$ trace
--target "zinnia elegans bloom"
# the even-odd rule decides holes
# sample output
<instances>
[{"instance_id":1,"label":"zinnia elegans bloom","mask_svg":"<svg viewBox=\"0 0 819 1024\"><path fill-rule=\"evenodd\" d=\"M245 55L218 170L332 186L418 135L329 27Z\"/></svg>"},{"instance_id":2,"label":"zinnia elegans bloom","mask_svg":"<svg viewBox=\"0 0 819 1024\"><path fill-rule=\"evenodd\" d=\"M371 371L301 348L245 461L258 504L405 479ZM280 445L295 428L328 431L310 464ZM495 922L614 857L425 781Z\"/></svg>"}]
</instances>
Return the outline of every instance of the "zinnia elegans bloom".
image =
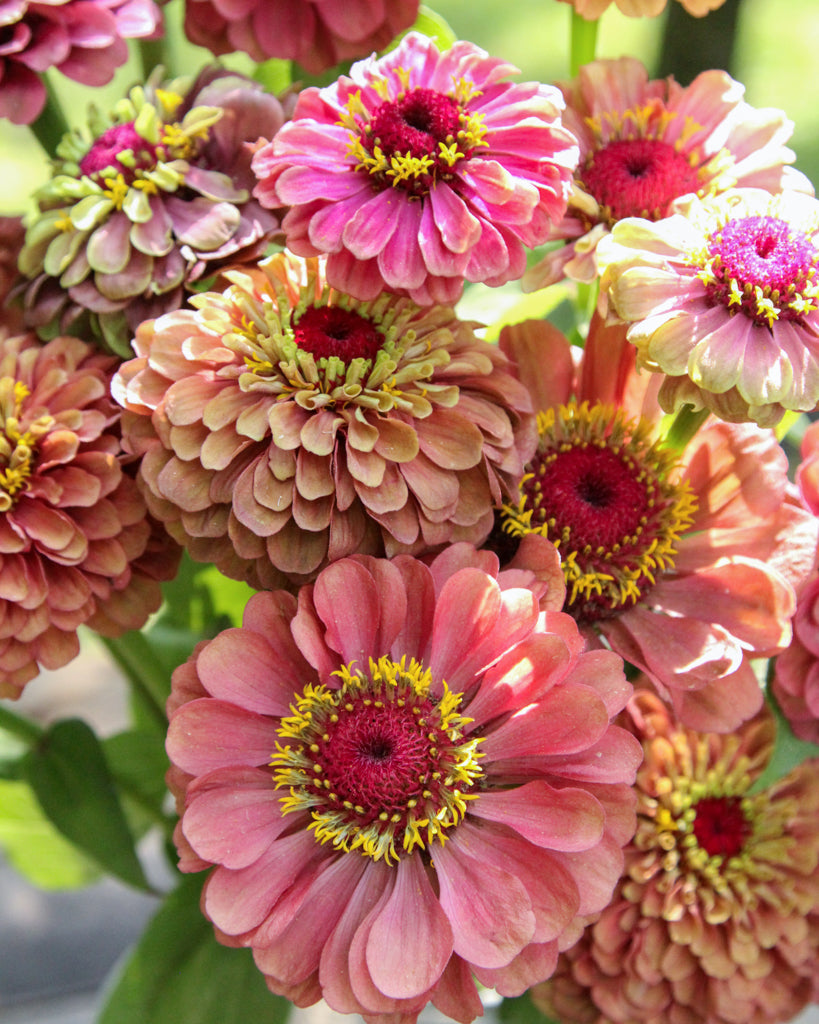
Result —
<instances>
[{"instance_id":1,"label":"zinnia elegans bloom","mask_svg":"<svg viewBox=\"0 0 819 1024\"><path fill-rule=\"evenodd\" d=\"M219 55L239 50L247 53L259 62L272 58L291 59L311 73L317 74L344 60L356 59L385 48L400 33L412 25L418 13L419 0L302 0L295 4L289 0L185 0L185 32L189 39Z\"/></svg>"},{"instance_id":2,"label":"zinnia elegans bloom","mask_svg":"<svg viewBox=\"0 0 819 1024\"><path fill-rule=\"evenodd\" d=\"M637 732L643 742L646 758L637 778L638 828L627 850L624 875L613 900L573 949L563 955L553 979L532 990L537 1005L557 1018L591 1024L769 1024L791 1020L811 999L811 974L816 972L817 946L816 915L819 904L819 759L805 762L765 790L750 791L771 756L775 731L769 712L748 723L736 736L707 735L675 728L655 697L643 693L634 698Z\"/></svg>"},{"instance_id":3,"label":"zinnia elegans bloom","mask_svg":"<svg viewBox=\"0 0 819 1024\"><path fill-rule=\"evenodd\" d=\"M141 626L162 601L158 582L133 567L146 553L153 531L136 484L120 465L119 410L109 396L110 376L117 361L75 338L59 337L43 346L31 335L0 338L0 560L0 696L16 697L41 666L52 670L68 663L78 652L77 627L92 620L107 601L112 603L106 634L121 629ZM127 613L119 610L119 593L127 593Z\"/></svg>"},{"instance_id":4,"label":"zinnia elegans bloom","mask_svg":"<svg viewBox=\"0 0 819 1024\"><path fill-rule=\"evenodd\" d=\"M551 224L564 214L577 153L576 140L560 125L561 95L553 86L502 82L515 68L465 41L440 54L432 40L412 32L387 56L355 63L349 74L325 88L302 91L291 122L254 155L253 168L260 181L255 193L266 206L290 206L283 222L289 248L301 255L329 254L327 273L330 284L360 299L373 299L384 289L405 293L421 305L454 302L461 295L464 279L496 286L521 276L525 268L525 247L538 245L547 238Z\"/></svg>"},{"instance_id":5,"label":"zinnia elegans bloom","mask_svg":"<svg viewBox=\"0 0 819 1024\"><path fill-rule=\"evenodd\" d=\"M89 134L77 128L60 143L54 177L35 194L40 211L30 225L20 260L21 272L34 280L27 293L28 320L31 326L78 330L78 318L84 315L120 355L130 355L129 343L136 326L145 319L183 305L186 287L225 264L258 259L279 223L250 196L253 179L247 142L255 142L259 134L275 132L285 119L280 102L247 78L209 67L195 81L181 80L135 87L108 118L93 111Z\"/></svg>"},{"instance_id":6,"label":"zinnia elegans bloom","mask_svg":"<svg viewBox=\"0 0 819 1024\"><path fill-rule=\"evenodd\" d=\"M30 124L40 115L46 100L46 89L40 75L54 67L70 78L88 86L96 87L109 83L116 69L127 61L128 51L125 39L151 37L161 31L161 13L153 0L45 0L38 2L23 0L0 0L0 23L3 27L3 39L0 51L0 115L18 124Z\"/></svg>"},{"instance_id":7,"label":"zinnia elegans bloom","mask_svg":"<svg viewBox=\"0 0 819 1024\"><path fill-rule=\"evenodd\" d=\"M225 631L198 649L173 675L167 748L173 767L169 776L183 814L177 836L184 871L216 865L205 885L202 906L223 942L250 947L271 989L304 1006L323 998L337 1011L411 1021L430 999L446 1015L466 1023L482 1012L474 979L504 994L516 994L552 973L558 950L578 938L579 916L604 908L623 866L621 847L634 831L632 781L641 750L627 730L609 723L631 694L618 657L610 652L585 652L574 622L560 612L540 612L537 598L527 587L507 587L495 556L458 543L427 565L403 554L390 561L361 556L339 560L295 596L283 591L261 592L249 599L242 627Z\"/></svg>"},{"instance_id":8,"label":"zinnia elegans bloom","mask_svg":"<svg viewBox=\"0 0 819 1024\"><path fill-rule=\"evenodd\" d=\"M614 0L617 8L622 14L631 17L647 16L652 17L659 15L665 8L667 0ZM577 12L587 20L597 20L611 4L613 0L562 0L562 2L569 3L574 7ZM722 6L725 0L679 0L686 11L696 17L703 17L708 13Z\"/></svg>"},{"instance_id":9,"label":"zinnia elegans bloom","mask_svg":"<svg viewBox=\"0 0 819 1024\"><path fill-rule=\"evenodd\" d=\"M796 468L795 478L802 500L815 515L819 515L819 421L814 421L806 429L800 444L801 459Z\"/></svg>"},{"instance_id":10,"label":"zinnia elegans bloom","mask_svg":"<svg viewBox=\"0 0 819 1024\"><path fill-rule=\"evenodd\" d=\"M193 296L194 310L176 311L140 327L135 343L137 358L122 365L112 385L116 399L127 409L122 421L126 446L143 457L140 471L148 506L197 560L214 562L225 574L265 588L306 581L329 561L357 552L370 554L419 553L459 539L480 543L493 527L493 505L509 492L536 443L529 393L513 376L505 356L443 306L422 310L407 299L384 293L372 302L358 302L325 286L320 262L277 253L251 274L228 272L226 290Z\"/></svg>"},{"instance_id":11,"label":"zinnia elegans bloom","mask_svg":"<svg viewBox=\"0 0 819 1024\"><path fill-rule=\"evenodd\" d=\"M819 744L819 576L815 575L800 593L793 623L793 638L789 648L776 658L773 692L783 713L788 720L795 735L801 739Z\"/></svg>"},{"instance_id":12,"label":"zinnia elegans bloom","mask_svg":"<svg viewBox=\"0 0 819 1024\"><path fill-rule=\"evenodd\" d=\"M25 232L21 216L0 216L0 315L3 327L9 334L23 328L22 315L18 305L11 302L9 297L19 279L17 264L19 253L23 243Z\"/></svg>"},{"instance_id":13,"label":"zinnia elegans bloom","mask_svg":"<svg viewBox=\"0 0 819 1024\"><path fill-rule=\"evenodd\" d=\"M517 362L538 403L539 446L519 483L517 497L501 508L502 528L514 538L536 533L558 545L567 588L565 610L575 617L590 644L605 644L646 673L688 726L727 732L758 711L763 695L744 655L769 655L783 650L790 641L790 620L795 608L795 591L814 567L818 523L788 491L786 456L769 431L711 421L700 430L679 458L664 444L656 426L659 414L635 416L634 408L650 409L650 397L632 387L633 356L620 328L602 328L594 321L577 381L558 368L572 365L567 341L557 331L538 323L504 329L500 344Z\"/></svg>"},{"instance_id":14,"label":"zinnia elegans bloom","mask_svg":"<svg viewBox=\"0 0 819 1024\"><path fill-rule=\"evenodd\" d=\"M790 166L795 154L785 146L794 126L779 109L755 109L743 101L744 87L719 69L702 72L687 86L680 86L672 77L650 81L645 66L635 58L625 57L615 60L600 60L584 65L575 81L561 85L566 104L562 122L579 139L580 155L566 217L552 229L549 240L567 243L546 256L524 276L524 288L532 291L568 276L589 283L597 278L596 246L618 221L629 216L657 220L669 215L684 195L710 196L738 186L759 187L775 193L786 187L813 194L809 180Z\"/></svg>"}]
</instances>

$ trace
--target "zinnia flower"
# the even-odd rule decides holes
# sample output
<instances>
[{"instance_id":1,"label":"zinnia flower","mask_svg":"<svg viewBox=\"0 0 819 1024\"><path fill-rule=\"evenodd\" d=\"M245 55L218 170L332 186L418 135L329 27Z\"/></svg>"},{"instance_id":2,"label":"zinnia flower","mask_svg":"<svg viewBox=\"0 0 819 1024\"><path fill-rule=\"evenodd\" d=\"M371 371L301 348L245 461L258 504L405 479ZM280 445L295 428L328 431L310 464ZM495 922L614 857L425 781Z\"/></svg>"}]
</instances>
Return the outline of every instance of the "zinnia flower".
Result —
<instances>
[{"instance_id":1,"label":"zinnia flower","mask_svg":"<svg viewBox=\"0 0 819 1024\"><path fill-rule=\"evenodd\" d=\"M687 404L706 409L729 421L753 420L766 427L776 423L785 410L812 411L819 401L819 247L819 200L794 191L774 196L759 189L741 189L710 200L691 199L679 213L653 224L633 218L619 222L598 250L613 314L630 324L627 337L638 349L638 365L668 375L659 399L668 412Z\"/></svg>"},{"instance_id":2,"label":"zinnia flower","mask_svg":"<svg viewBox=\"0 0 819 1024\"><path fill-rule=\"evenodd\" d=\"M279 222L251 198L250 142L255 142L261 132L274 133L285 119L280 102L249 79L210 67L193 82L182 80L135 87L108 118L93 113L89 134L77 128L60 143L54 177L36 193L40 213L31 223L20 259L21 272L34 280L25 297L32 326L78 330L78 317L91 315L91 326L101 331L107 344L122 355L130 355L129 342L139 322L184 304L185 288L227 263L255 260L265 249Z\"/></svg>"},{"instance_id":3,"label":"zinnia flower","mask_svg":"<svg viewBox=\"0 0 819 1024\"><path fill-rule=\"evenodd\" d=\"M567 243L551 252L524 275L524 290L535 290L567 277L591 283L598 275L596 252L598 243L619 220L634 216L656 221L669 215L684 195L712 196L741 185L778 192L787 187L813 194L809 180L789 165L795 156L786 145L794 126L779 109L755 109L743 100L744 87L719 69L702 72L687 86L681 86L671 77L650 81L645 66L635 58L625 57L615 60L600 60L584 65L575 81L561 85L566 104L562 122L579 140L580 155L566 217L551 230L549 239Z\"/></svg>"},{"instance_id":4,"label":"zinnia flower","mask_svg":"<svg viewBox=\"0 0 819 1024\"><path fill-rule=\"evenodd\" d=\"M407 299L384 293L374 301L358 302L325 286L320 262L277 253L251 274L227 272L227 289L192 297L194 309L174 312L139 327L135 344L137 358L123 364L113 383L114 396L127 410L122 423L127 447L143 457L140 471L148 506L197 560L214 562L225 574L267 588L310 579L326 562L354 553L424 552L458 539L480 543L492 529L493 506L511 487L534 448L535 432L529 397L496 347L482 341L445 306L422 310Z\"/></svg>"},{"instance_id":5,"label":"zinnia flower","mask_svg":"<svg viewBox=\"0 0 819 1024\"><path fill-rule=\"evenodd\" d=\"M17 264L19 254L26 233L21 216L0 216L0 316L3 327L9 333L13 333L23 328L22 315L18 305L12 302L10 297L19 279Z\"/></svg>"},{"instance_id":6,"label":"zinnia flower","mask_svg":"<svg viewBox=\"0 0 819 1024\"><path fill-rule=\"evenodd\" d=\"M647 16L652 17L659 15L665 8L667 0L614 0L617 8L622 14L631 17ZM572 5L576 11L587 20L597 20L610 5L613 0L561 0ZM721 6L726 0L679 0L686 12L696 17L702 17Z\"/></svg>"},{"instance_id":7,"label":"zinnia flower","mask_svg":"<svg viewBox=\"0 0 819 1024\"><path fill-rule=\"evenodd\" d=\"M819 743L819 576L815 575L800 593L793 621L793 638L791 644L776 660L772 689L778 703L796 736L810 742Z\"/></svg>"},{"instance_id":8,"label":"zinnia flower","mask_svg":"<svg viewBox=\"0 0 819 1024\"><path fill-rule=\"evenodd\" d=\"M515 68L465 41L440 54L432 40L412 32L388 55L355 63L349 74L323 90L307 89L301 93L291 122L254 155L253 168L260 181L254 193L269 207L290 206L283 222L289 248L303 256L327 253L330 284L360 299L373 299L384 289L405 293L421 305L457 301L465 280L495 285L520 277L525 267L525 247L539 245L564 212L577 151L575 140L560 124L561 96L553 86L502 82Z\"/></svg>"},{"instance_id":9,"label":"zinnia flower","mask_svg":"<svg viewBox=\"0 0 819 1024\"><path fill-rule=\"evenodd\" d=\"M795 480L804 503L815 515L819 515L819 421L814 421L806 429L800 444L800 453L801 457L795 472Z\"/></svg>"},{"instance_id":10,"label":"zinnia flower","mask_svg":"<svg viewBox=\"0 0 819 1024\"><path fill-rule=\"evenodd\" d=\"M127 62L128 50L124 39L152 37L161 31L161 13L154 0L43 0L37 3L26 0L0 0L0 23L3 27L3 37L0 49L0 115L17 124L29 124L39 116L46 102L46 90L41 75L52 67L84 85L98 87L110 82L116 68Z\"/></svg>"},{"instance_id":11,"label":"zinnia flower","mask_svg":"<svg viewBox=\"0 0 819 1024\"><path fill-rule=\"evenodd\" d=\"M205 643L173 676L167 747L182 815L178 837L185 870L216 865L205 885L202 906L222 942L249 946L271 989L304 1006L323 997L334 1010L411 1021L430 999L445 1014L466 1023L482 1012L475 982L515 995L552 972L558 949L578 937L578 916L604 908L623 865L621 848L634 828L631 782L641 752L632 735L609 722L631 693L619 658L610 652L582 652L582 640L568 615L540 612L537 597L525 587L507 587L494 556L458 543L427 565L403 554L390 561L361 556L339 560L298 593L260 591L249 600L242 624Z\"/></svg>"},{"instance_id":12,"label":"zinnia flower","mask_svg":"<svg viewBox=\"0 0 819 1024\"><path fill-rule=\"evenodd\" d=\"M311 73L317 74L345 60L355 59L386 48L397 35L412 25L418 13L419 0L303 0L295 4L289 0L186 0L184 29L189 39L219 55L239 50L248 53L257 63L272 58L291 59Z\"/></svg>"},{"instance_id":13,"label":"zinnia flower","mask_svg":"<svg viewBox=\"0 0 819 1024\"><path fill-rule=\"evenodd\" d=\"M800 506L788 489L786 456L769 432L713 421L701 429L680 456L664 444L658 429L659 410L637 417L634 408L650 409L650 393L630 386L634 360L620 328L599 330L595 320L577 380L551 372L567 362L568 342L556 331L533 324L503 330L500 346L515 358L540 404L538 448L519 483L518 496L500 510L502 528L513 538L536 533L558 545L567 586L566 611L575 617L590 645L606 644L647 675L688 726L727 732L758 711L763 696L745 655L765 656L783 650L790 642L790 618L795 608L795 590L814 567L818 522Z\"/></svg>"},{"instance_id":14,"label":"zinnia flower","mask_svg":"<svg viewBox=\"0 0 819 1024\"><path fill-rule=\"evenodd\" d=\"M118 409L109 396L110 376L117 361L75 338L61 336L42 346L32 335L3 336L0 342L0 575L0 696L16 697L41 668L55 669L68 663L79 651L77 628L95 618L109 601L111 606L100 618L113 616L104 631L110 635L118 629L140 627L161 602L158 582L133 566L146 556L153 529L135 481L122 469ZM113 611L126 593L127 615ZM171 553L169 570L176 564Z\"/></svg>"},{"instance_id":15,"label":"zinnia flower","mask_svg":"<svg viewBox=\"0 0 819 1024\"><path fill-rule=\"evenodd\" d=\"M559 1019L598 1024L772 1024L789 1020L810 1001L817 954L816 912L819 907L819 760L807 761L763 791L751 790L771 756L775 731L769 712L759 716L734 736L708 735L675 728L655 697L641 693L634 698L637 734L642 738L646 758L637 778L638 828L627 850L625 872L614 898L574 948L562 956L555 978L532 990L537 1005Z\"/></svg>"}]
</instances>

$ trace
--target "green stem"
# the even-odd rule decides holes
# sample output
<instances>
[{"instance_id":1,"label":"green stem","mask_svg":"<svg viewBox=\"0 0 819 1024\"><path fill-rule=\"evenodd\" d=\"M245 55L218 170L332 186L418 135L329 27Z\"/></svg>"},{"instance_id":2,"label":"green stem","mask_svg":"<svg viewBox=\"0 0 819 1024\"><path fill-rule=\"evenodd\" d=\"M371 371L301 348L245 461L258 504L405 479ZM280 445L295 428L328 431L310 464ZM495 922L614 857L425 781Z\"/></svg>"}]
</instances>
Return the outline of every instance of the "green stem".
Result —
<instances>
[{"instance_id":1,"label":"green stem","mask_svg":"<svg viewBox=\"0 0 819 1024\"><path fill-rule=\"evenodd\" d=\"M150 676L162 677L162 667L151 663L150 651L143 635L136 630L116 638L102 637L101 639L139 697L161 731L165 732L167 728L167 717L163 707L150 684Z\"/></svg>"},{"instance_id":2,"label":"green stem","mask_svg":"<svg viewBox=\"0 0 819 1024\"><path fill-rule=\"evenodd\" d=\"M171 63L169 49L169 39L165 35L156 39L140 39L138 43L138 50L142 68L143 79L147 80L156 67L161 66L164 70L164 77L172 77L169 67Z\"/></svg>"},{"instance_id":3,"label":"green stem","mask_svg":"<svg viewBox=\"0 0 819 1024\"><path fill-rule=\"evenodd\" d=\"M48 75L43 75L42 80L46 90L46 103L43 110L39 116L29 127L39 142L49 159L55 156L57 147L63 137L69 130L69 126L61 105Z\"/></svg>"},{"instance_id":4,"label":"green stem","mask_svg":"<svg viewBox=\"0 0 819 1024\"><path fill-rule=\"evenodd\" d=\"M709 409L695 410L691 404L684 404L677 412L666 434L664 445L681 453L697 432L699 428L709 415Z\"/></svg>"},{"instance_id":5,"label":"green stem","mask_svg":"<svg viewBox=\"0 0 819 1024\"><path fill-rule=\"evenodd\" d=\"M11 711L4 705L0 704L0 729L12 734L32 746L39 742L43 734L43 729L35 723Z\"/></svg>"},{"instance_id":6,"label":"green stem","mask_svg":"<svg viewBox=\"0 0 819 1024\"><path fill-rule=\"evenodd\" d=\"M588 21L576 12L572 6L571 11L571 35L570 74L573 79L577 75L581 67L595 59L597 34L599 21L595 20Z\"/></svg>"}]
</instances>

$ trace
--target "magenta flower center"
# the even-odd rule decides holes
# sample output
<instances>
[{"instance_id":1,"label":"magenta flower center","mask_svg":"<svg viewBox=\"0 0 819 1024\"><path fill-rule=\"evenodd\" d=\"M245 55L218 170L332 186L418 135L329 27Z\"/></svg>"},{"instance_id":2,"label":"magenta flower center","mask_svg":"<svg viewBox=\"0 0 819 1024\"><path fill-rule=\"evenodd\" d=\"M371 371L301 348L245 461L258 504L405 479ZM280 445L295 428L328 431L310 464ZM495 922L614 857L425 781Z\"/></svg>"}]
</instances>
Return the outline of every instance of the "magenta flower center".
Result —
<instances>
[{"instance_id":1,"label":"magenta flower center","mask_svg":"<svg viewBox=\"0 0 819 1024\"><path fill-rule=\"evenodd\" d=\"M81 173L90 177L98 176L108 169L123 175L129 183L133 181L137 170L143 170L155 166L157 157L157 148L137 133L133 122L111 126L96 139L79 164Z\"/></svg>"},{"instance_id":2,"label":"magenta flower center","mask_svg":"<svg viewBox=\"0 0 819 1024\"><path fill-rule=\"evenodd\" d=\"M610 223L632 216L656 220L668 215L669 204L676 198L698 190L700 182L696 168L692 166L686 156L667 143L656 139L639 138L614 140L595 152L580 174L581 185L594 197L601 209L605 220Z\"/></svg>"},{"instance_id":3,"label":"magenta flower center","mask_svg":"<svg viewBox=\"0 0 819 1024\"><path fill-rule=\"evenodd\" d=\"M816 309L819 290L816 283L818 252L812 241L804 232L777 216L749 216L729 221L709 237L706 252L706 263L702 275L709 297L713 303L721 303L733 312L741 312L760 324L770 326L778 319L794 320Z\"/></svg>"},{"instance_id":4,"label":"magenta flower center","mask_svg":"<svg viewBox=\"0 0 819 1024\"><path fill-rule=\"evenodd\" d=\"M340 307L308 307L302 314L294 328L294 338L299 348L311 353L316 360L335 356L346 364L356 358L374 360L384 341L384 337L372 322L355 312Z\"/></svg>"},{"instance_id":5,"label":"magenta flower center","mask_svg":"<svg viewBox=\"0 0 819 1024\"><path fill-rule=\"evenodd\" d=\"M693 822L693 832L700 847L710 855L726 858L736 857L741 853L745 842L752 832L752 828L742 809L742 801L737 797L704 797L697 802L694 807L696 815Z\"/></svg>"},{"instance_id":6,"label":"magenta flower center","mask_svg":"<svg viewBox=\"0 0 819 1024\"><path fill-rule=\"evenodd\" d=\"M319 842L330 841L342 851L354 850L389 863L417 847L423 849L435 840L442 841L446 832L463 818L467 801L478 795L469 792L483 773L477 762L478 738L465 739L466 719L459 712L461 697L450 692L444 683L441 698L430 695L431 676L417 663L394 662L385 658L370 662L369 673L353 672L348 665L339 670L342 688L308 687L297 701L297 714L282 721L279 735L284 739L272 761L278 786L289 788L289 796L282 798L283 812L310 811L309 826Z\"/></svg>"}]
</instances>

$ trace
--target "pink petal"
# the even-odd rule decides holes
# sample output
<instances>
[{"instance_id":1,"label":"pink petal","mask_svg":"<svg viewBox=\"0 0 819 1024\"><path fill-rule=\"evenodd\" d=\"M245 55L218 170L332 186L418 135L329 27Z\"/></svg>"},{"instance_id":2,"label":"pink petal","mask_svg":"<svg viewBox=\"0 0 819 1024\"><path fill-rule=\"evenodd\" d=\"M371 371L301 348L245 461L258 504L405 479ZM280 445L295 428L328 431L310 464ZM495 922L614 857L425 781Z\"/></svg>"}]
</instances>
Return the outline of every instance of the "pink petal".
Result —
<instances>
[{"instance_id":1,"label":"pink petal","mask_svg":"<svg viewBox=\"0 0 819 1024\"><path fill-rule=\"evenodd\" d=\"M536 780L507 791L487 791L470 804L470 813L475 816L507 825L536 845L555 850L573 851L587 849L597 844L603 833L605 814L599 802L587 791L576 788L555 789L544 781Z\"/></svg>"},{"instance_id":2,"label":"pink petal","mask_svg":"<svg viewBox=\"0 0 819 1024\"><path fill-rule=\"evenodd\" d=\"M173 716L169 725L166 747L169 757L174 764L193 775L203 774L218 768L234 766L257 766L269 763L278 737L277 722L215 698L200 698L183 705Z\"/></svg>"}]
</instances>

